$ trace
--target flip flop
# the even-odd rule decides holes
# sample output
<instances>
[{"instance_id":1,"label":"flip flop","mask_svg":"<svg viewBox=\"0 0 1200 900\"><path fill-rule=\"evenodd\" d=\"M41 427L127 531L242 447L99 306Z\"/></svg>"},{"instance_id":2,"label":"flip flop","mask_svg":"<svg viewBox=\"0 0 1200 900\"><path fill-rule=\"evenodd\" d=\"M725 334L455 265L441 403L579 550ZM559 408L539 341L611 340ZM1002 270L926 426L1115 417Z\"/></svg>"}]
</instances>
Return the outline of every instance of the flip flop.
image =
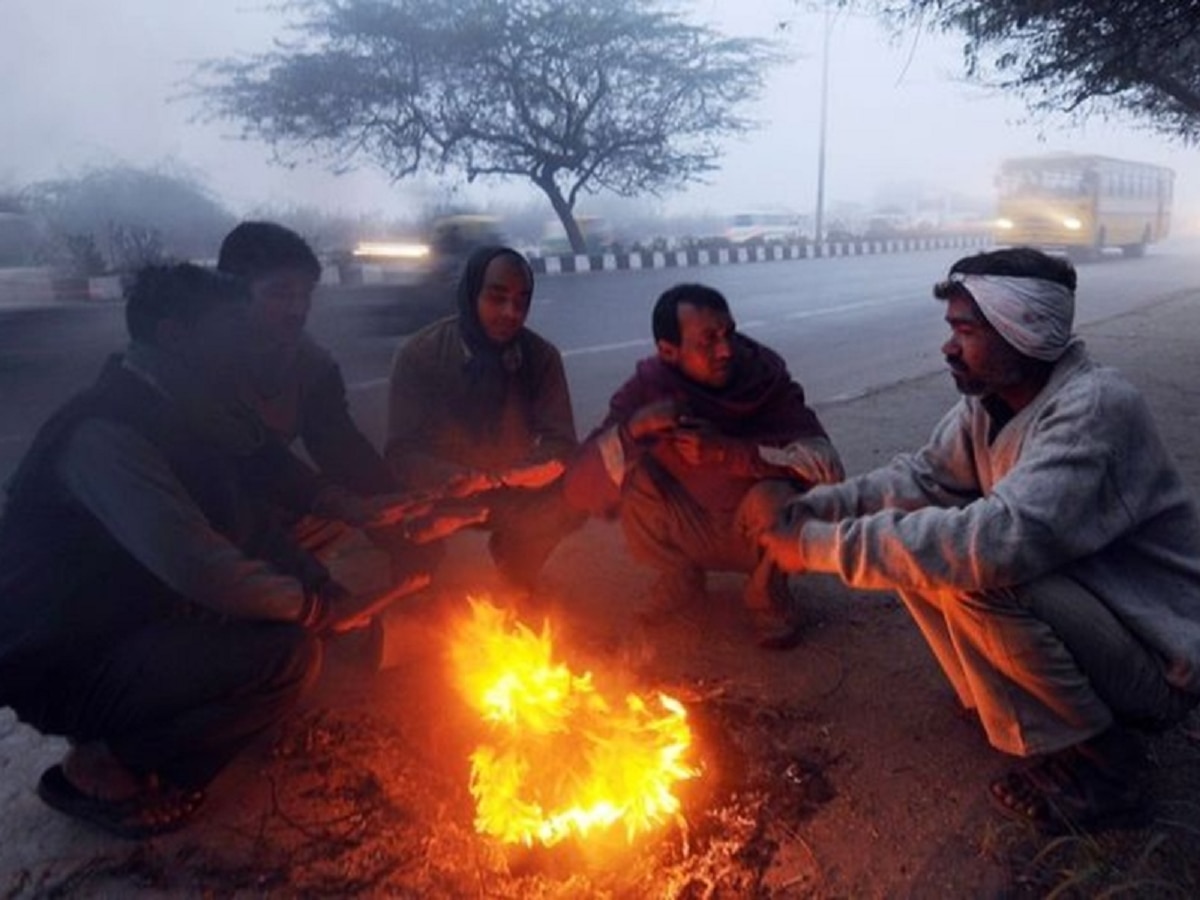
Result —
<instances>
[{"instance_id":1,"label":"flip flop","mask_svg":"<svg viewBox=\"0 0 1200 900\"><path fill-rule=\"evenodd\" d=\"M105 800L83 792L68 780L61 765L54 765L42 774L37 789L38 796L49 806L69 816L89 823L122 838L138 840L174 831L189 823L205 800L203 791L184 791L172 788L151 788L131 797L118 800Z\"/></svg>"},{"instance_id":2,"label":"flip flop","mask_svg":"<svg viewBox=\"0 0 1200 900\"><path fill-rule=\"evenodd\" d=\"M1076 832L1097 832L1112 828L1134 828L1144 826L1152 818L1142 793L1135 784L1106 775L1078 754L1066 751L1050 756L1027 767L1011 771L989 783L988 798L994 808L1007 818L1030 825L1043 834L1054 835Z\"/></svg>"}]
</instances>

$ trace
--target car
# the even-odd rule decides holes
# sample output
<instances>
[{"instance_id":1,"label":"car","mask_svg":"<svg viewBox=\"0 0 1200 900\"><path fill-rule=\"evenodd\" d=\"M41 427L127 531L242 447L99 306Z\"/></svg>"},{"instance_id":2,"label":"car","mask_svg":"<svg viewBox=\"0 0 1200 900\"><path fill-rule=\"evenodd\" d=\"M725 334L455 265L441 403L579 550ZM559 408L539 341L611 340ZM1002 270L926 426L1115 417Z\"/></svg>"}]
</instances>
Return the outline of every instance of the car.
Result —
<instances>
[{"instance_id":1,"label":"car","mask_svg":"<svg viewBox=\"0 0 1200 900\"><path fill-rule=\"evenodd\" d=\"M505 240L497 218L481 215L450 215L435 220L430 227L427 240L419 243L409 242L395 246L411 248L404 252L418 263L404 268L407 278L382 279L383 283L373 286L380 295L380 301L369 303L375 310L373 327L378 331L390 334L410 333L437 319L456 313L456 293L463 266L472 252L480 246L505 244Z\"/></svg>"}]
</instances>

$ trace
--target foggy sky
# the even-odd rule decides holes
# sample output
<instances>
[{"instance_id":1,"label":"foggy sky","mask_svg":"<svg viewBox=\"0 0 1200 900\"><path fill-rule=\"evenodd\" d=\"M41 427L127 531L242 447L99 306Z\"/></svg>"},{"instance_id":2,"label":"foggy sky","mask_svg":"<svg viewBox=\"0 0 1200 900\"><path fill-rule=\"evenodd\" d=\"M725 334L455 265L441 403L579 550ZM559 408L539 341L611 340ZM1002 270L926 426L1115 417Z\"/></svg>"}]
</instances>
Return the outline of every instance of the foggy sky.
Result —
<instances>
[{"instance_id":1,"label":"foggy sky","mask_svg":"<svg viewBox=\"0 0 1200 900\"><path fill-rule=\"evenodd\" d=\"M332 176L316 162L290 170L271 165L268 146L234 140L235 124L196 122L197 102L179 98L197 60L263 49L282 32L280 15L251 0L0 0L0 189L76 172L85 164L175 165L192 171L236 214L259 207L318 206L334 211L404 215L420 204L445 197L446 184L427 179L392 184L368 167L349 176ZM923 35L895 43L870 19L842 16L835 21L831 42L826 201L871 204L882 185L906 180L938 185L968 195L989 198L997 162L1007 156L1063 150L1104 153L1169 165L1177 170L1177 219L1200 220L1200 156L1126 122L1092 121L1082 130L1054 120L1040 128L1022 122L1029 117L1020 102L960 82L960 40ZM802 13L791 0L696 0L694 16L734 35L781 36L798 59L772 72L763 101L747 112L764 123L763 129L729 142L722 166L709 183L667 196L658 206L666 211L729 213L774 204L809 213L815 205L822 17ZM457 188L461 201L518 203L539 197L531 188L512 183L498 187Z\"/></svg>"}]
</instances>

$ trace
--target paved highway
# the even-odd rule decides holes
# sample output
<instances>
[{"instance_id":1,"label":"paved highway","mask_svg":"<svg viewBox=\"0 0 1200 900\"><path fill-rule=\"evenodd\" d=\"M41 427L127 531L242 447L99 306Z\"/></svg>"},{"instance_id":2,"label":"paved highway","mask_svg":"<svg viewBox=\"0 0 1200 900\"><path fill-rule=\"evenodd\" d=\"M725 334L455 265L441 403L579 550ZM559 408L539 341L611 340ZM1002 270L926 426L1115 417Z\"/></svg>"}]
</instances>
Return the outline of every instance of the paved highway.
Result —
<instances>
[{"instance_id":1,"label":"paved highway","mask_svg":"<svg viewBox=\"0 0 1200 900\"><path fill-rule=\"evenodd\" d=\"M541 277L537 286L530 324L563 350L581 432L601 418L609 395L640 357L652 352L648 321L653 301L663 289L681 280L702 280L725 292L741 329L781 351L815 403L826 403L941 368L940 345L945 336L939 305L931 299L930 288L962 250L936 250L905 254ZM123 344L123 321L118 303L0 313L0 477L7 476L39 422L63 397L90 381L103 357ZM341 362L351 388L352 404L368 432L378 439L382 434L387 371L399 337L373 333L370 311L355 294L326 289L318 297L309 327ZM1077 321L1082 325L1126 312L1178 291L1200 288L1200 244L1175 241L1156 248L1143 260L1112 258L1081 266Z\"/></svg>"}]
</instances>

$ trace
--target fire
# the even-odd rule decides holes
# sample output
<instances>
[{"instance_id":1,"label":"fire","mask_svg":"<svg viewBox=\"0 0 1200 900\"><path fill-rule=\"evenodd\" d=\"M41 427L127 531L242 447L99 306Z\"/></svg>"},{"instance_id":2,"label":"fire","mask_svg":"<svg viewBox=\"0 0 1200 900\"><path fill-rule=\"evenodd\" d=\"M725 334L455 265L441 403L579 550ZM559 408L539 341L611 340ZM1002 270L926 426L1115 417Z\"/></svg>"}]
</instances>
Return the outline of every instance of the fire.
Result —
<instances>
[{"instance_id":1,"label":"fire","mask_svg":"<svg viewBox=\"0 0 1200 900\"><path fill-rule=\"evenodd\" d=\"M676 784L698 774L685 760L692 740L686 710L677 700L659 692L650 699L631 692L621 700L607 695L594 683L591 672L578 675L554 657L549 623L537 633L485 599L470 598L471 616L456 630L451 649L456 678L467 701L489 725L489 740L472 753L471 791L476 801L475 829L507 843L553 845L571 836L583 837L623 825L627 841L659 825L679 809L679 799L671 792Z\"/></svg>"}]
</instances>

